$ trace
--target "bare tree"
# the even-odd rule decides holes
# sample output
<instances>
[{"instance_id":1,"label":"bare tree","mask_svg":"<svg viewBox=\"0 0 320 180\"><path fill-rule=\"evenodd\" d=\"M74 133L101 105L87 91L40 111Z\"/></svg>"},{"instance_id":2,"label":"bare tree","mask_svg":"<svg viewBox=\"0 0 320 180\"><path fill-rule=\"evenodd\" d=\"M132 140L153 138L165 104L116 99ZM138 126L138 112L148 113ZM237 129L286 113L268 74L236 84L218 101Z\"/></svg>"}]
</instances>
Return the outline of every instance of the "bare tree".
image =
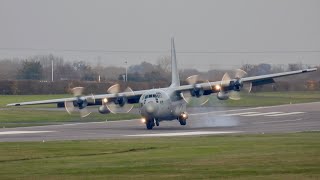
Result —
<instances>
[{"instance_id":1,"label":"bare tree","mask_svg":"<svg viewBox=\"0 0 320 180\"><path fill-rule=\"evenodd\" d=\"M272 73L280 73L285 71L285 66L283 64L279 64L277 65L272 65Z\"/></svg>"},{"instance_id":2,"label":"bare tree","mask_svg":"<svg viewBox=\"0 0 320 180\"><path fill-rule=\"evenodd\" d=\"M162 71L166 73L172 72L171 71L171 61L170 56L164 56L160 57L157 61L157 65L161 70Z\"/></svg>"},{"instance_id":3,"label":"bare tree","mask_svg":"<svg viewBox=\"0 0 320 180\"><path fill-rule=\"evenodd\" d=\"M289 71L293 71L303 69L303 67L302 63L295 63L291 64L288 64L288 69Z\"/></svg>"},{"instance_id":4,"label":"bare tree","mask_svg":"<svg viewBox=\"0 0 320 180\"><path fill-rule=\"evenodd\" d=\"M42 66L40 62L38 61L34 61L27 60L23 61L21 69L20 68L18 74L17 78L19 79L28 80L41 80L42 78Z\"/></svg>"},{"instance_id":5,"label":"bare tree","mask_svg":"<svg viewBox=\"0 0 320 180\"><path fill-rule=\"evenodd\" d=\"M19 61L17 60L12 60L6 59L1 61L0 62L0 80L11 80L16 79L18 71L21 67L21 65Z\"/></svg>"},{"instance_id":6,"label":"bare tree","mask_svg":"<svg viewBox=\"0 0 320 180\"><path fill-rule=\"evenodd\" d=\"M100 75L104 78L102 79L111 80L117 80L119 76L125 74L125 68L121 67L118 67L111 66L107 67L104 67L102 71L101 70Z\"/></svg>"}]
</instances>

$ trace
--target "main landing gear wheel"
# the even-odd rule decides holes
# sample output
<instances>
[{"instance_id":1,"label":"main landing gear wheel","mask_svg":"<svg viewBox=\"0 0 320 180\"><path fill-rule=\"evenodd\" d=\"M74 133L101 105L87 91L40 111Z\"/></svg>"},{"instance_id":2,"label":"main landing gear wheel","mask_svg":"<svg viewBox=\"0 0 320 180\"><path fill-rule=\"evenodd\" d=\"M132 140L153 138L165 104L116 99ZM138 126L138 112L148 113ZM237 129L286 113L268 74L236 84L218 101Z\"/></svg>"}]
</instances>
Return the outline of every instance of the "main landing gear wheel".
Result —
<instances>
[{"instance_id":1,"label":"main landing gear wheel","mask_svg":"<svg viewBox=\"0 0 320 180\"><path fill-rule=\"evenodd\" d=\"M155 126L154 120L152 119L148 119L146 123L146 128L150 130L154 128L153 127Z\"/></svg>"},{"instance_id":2,"label":"main landing gear wheel","mask_svg":"<svg viewBox=\"0 0 320 180\"><path fill-rule=\"evenodd\" d=\"M179 119L180 125L184 125L183 126L187 124L187 123L186 119Z\"/></svg>"}]
</instances>

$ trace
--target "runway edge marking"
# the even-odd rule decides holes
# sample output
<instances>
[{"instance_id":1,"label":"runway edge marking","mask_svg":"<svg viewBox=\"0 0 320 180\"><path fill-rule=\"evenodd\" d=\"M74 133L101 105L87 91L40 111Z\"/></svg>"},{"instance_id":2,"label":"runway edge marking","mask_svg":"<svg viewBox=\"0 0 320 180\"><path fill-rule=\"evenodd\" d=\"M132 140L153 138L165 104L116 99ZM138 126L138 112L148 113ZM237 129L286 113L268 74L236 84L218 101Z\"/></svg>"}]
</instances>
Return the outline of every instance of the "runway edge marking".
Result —
<instances>
[{"instance_id":1,"label":"runway edge marking","mask_svg":"<svg viewBox=\"0 0 320 180\"><path fill-rule=\"evenodd\" d=\"M275 114L271 115L267 115L265 116L272 117L285 116L294 115L299 114L303 114L306 112L291 112L289 113Z\"/></svg>"},{"instance_id":2,"label":"runway edge marking","mask_svg":"<svg viewBox=\"0 0 320 180\"><path fill-rule=\"evenodd\" d=\"M243 131L214 131L216 132L210 131L195 131L191 132L187 132L171 133L158 133L146 134L128 135L124 135L127 137L162 137L179 136L186 136L203 135L212 135L225 134L229 134L240 133Z\"/></svg>"},{"instance_id":3,"label":"runway edge marking","mask_svg":"<svg viewBox=\"0 0 320 180\"><path fill-rule=\"evenodd\" d=\"M251 123L254 124L267 124L272 123L270 124L278 123L293 122L300 121L304 120L301 118L300 119L288 120L274 121L269 121L257 122Z\"/></svg>"},{"instance_id":4,"label":"runway edge marking","mask_svg":"<svg viewBox=\"0 0 320 180\"><path fill-rule=\"evenodd\" d=\"M31 134L44 133L57 132L55 131L2 131L1 133L0 131L0 135L10 135L25 134Z\"/></svg>"},{"instance_id":5,"label":"runway edge marking","mask_svg":"<svg viewBox=\"0 0 320 180\"><path fill-rule=\"evenodd\" d=\"M320 102L307 102L309 103L304 103L290 104L286 104L270 106L253 107L249 108L236 109L228 110L213 111L200 113L194 113L188 115L190 116L202 115L209 114L215 114L229 112L235 112L240 111L253 110L266 109L278 107L295 106L301 105L316 104L320 103Z\"/></svg>"}]
</instances>

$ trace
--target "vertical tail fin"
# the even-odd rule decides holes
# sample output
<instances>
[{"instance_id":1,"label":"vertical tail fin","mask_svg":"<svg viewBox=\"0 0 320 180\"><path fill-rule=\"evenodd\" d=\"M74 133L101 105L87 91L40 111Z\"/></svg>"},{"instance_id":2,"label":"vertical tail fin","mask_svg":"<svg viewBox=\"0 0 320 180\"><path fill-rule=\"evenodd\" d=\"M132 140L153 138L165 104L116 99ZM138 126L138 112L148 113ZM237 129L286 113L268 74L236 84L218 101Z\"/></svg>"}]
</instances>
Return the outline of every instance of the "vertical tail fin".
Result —
<instances>
[{"instance_id":1,"label":"vertical tail fin","mask_svg":"<svg viewBox=\"0 0 320 180\"><path fill-rule=\"evenodd\" d=\"M179 72L177 66L176 53L175 48L174 39L172 36L171 41L171 61L172 65L171 63L172 77L172 82L170 86L171 87L176 87L180 86Z\"/></svg>"}]
</instances>

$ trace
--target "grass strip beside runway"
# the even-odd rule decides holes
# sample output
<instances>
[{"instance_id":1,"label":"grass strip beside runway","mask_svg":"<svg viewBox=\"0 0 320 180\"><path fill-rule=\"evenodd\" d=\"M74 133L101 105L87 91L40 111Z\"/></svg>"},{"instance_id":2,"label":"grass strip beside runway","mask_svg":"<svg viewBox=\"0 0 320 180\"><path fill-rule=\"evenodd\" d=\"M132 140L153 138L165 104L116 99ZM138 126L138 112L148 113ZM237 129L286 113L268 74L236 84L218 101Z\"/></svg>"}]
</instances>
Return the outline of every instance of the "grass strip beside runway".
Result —
<instances>
[{"instance_id":1,"label":"grass strip beside runway","mask_svg":"<svg viewBox=\"0 0 320 180\"><path fill-rule=\"evenodd\" d=\"M237 101L233 100L222 101L218 100L215 96L211 96L209 101L206 105L206 106L221 107L251 107L270 106L286 104L295 104L300 103L315 102L320 101L320 92L318 91L311 91L307 92L300 91L302 92L264 92L245 94L247 93L241 93L241 99Z\"/></svg>"},{"instance_id":2,"label":"grass strip beside runway","mask_svg":"<svg viewBox=\"0 0 320 180\"><path fill-rule=\"evenodd\" d=\"M105 115L97 113L93 113L89 116L85 118L80 118L79 114L77 113L70 115L64 111L45 111L39 110L31 111L27 109L23 108L17 109L9 109L0 111L0 128L20 127L31 126L48 125L55 124L81 122L97 122L104 121L109 120L107 121L121 120L136 119L141 117L135 114L109 114Z\"/></svg>"},{"instance_id":3,"label":"grass strip beside runway","mask_svg":"<svg viewBox=\"0 0 320 180\"><path fill-rule=\"evenodd\" d=\"M215 178L222 179L226 178L239 179L320 179L320 132L314 132L302 133L265 135L229 135L194 137L182 137L108 140L82 141L38 142L0 143L0 179L211 179Z\"/></svg>"},{"instance_id":4,"label":"grass strip beside runway","mask_svg":"<svg viewBox=\"0 0 320 180\"><path fill-rule=\"evenodd\" d=\"M56 99L72 97L71 95L65 94L59 94L55 95L0 95L0 108L2 108L6 107L7 104L14 103L31 101L35 101L52 99ZM36 107L50 107L54 108L58 106L56 104L52 104L50 105L42 105L24 106L27 107L33 108Z\"/></svg>"}]
</instances>

